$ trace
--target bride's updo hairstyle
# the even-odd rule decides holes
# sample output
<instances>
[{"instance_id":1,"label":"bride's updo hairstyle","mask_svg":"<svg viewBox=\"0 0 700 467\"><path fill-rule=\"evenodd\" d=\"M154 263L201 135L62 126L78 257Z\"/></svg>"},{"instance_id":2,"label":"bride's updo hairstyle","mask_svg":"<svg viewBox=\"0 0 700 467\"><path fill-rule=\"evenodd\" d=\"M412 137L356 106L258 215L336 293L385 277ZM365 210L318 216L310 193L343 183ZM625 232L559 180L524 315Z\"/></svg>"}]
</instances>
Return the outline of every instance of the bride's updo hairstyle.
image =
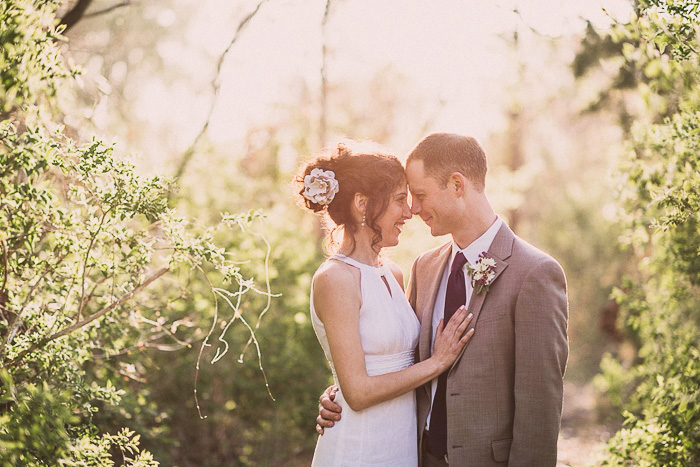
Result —
<instances>
[{"instance_id":1,"label":"bride's updo hairstyle","mask_svg":"<svg viewBox=\"0 0 700 467\"><path fill-rule=\"evenodd\" d=\"M406 182L403 166L397 157L384 153L376 145L370 149L368 143L360 143L353 141L346 141L338 144L335 148L325 151L309 160L301 169L295 180L297 186L301 205L316 213L327 214L324 218L324 226L329 233L330 249L333 250L338 247L337 234L341 232L349 232L354 242L354 237L361 227L359 222L352 215L352 204L357 193L367 196L367 203L365 215L365 228L369 228L373 233L372 248L382 240L380 228L375 223L389 205L392 194L399 185ZM307 176L313 177L322 172L331 171L337 181L337 191L330 202L326 204L327 198L317 202L304 196L307 189L304 181Z\"/></svg>"}]
</instances>

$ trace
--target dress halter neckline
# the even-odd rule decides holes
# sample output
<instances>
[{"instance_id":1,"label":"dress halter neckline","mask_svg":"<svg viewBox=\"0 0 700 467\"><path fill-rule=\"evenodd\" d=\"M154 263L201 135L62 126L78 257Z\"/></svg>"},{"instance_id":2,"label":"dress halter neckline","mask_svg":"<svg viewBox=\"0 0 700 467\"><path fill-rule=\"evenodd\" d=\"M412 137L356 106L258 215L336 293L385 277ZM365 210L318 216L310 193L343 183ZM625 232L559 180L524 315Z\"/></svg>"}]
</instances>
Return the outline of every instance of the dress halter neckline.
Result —
<instances>
[{"instance_id":1,"label":"dress halter neckline","mask_svg":"<svg viewBox=\"0 0 700 467\"><path fill-rule=\"evenodd\" d=\"M383 264L379 266L374 266L364 263L363 263L348 256L339 253L334 255L329 259L337 259L352 265L363 268L366 268L377 271L382 271L386 265Z\"/></svg>"}]
</instances>

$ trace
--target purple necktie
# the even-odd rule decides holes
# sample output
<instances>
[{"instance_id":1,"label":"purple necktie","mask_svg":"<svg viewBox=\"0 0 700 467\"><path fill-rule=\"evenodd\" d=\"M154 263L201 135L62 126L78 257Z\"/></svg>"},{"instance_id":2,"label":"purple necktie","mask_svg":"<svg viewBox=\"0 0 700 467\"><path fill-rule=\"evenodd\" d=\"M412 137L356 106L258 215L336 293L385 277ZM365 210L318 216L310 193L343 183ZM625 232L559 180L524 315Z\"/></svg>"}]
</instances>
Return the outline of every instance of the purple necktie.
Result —
<instances>
[{"instance_id":1,"label":"purple necktie","mask_svg":"<svg viewBox=\"0 0 700 467\"><path fill-rule=\"evenodd\" d=\"M437 387L433 402L429 429L428 446L431 453L441 458L447 454L447 428L446 405L446 394L447 370L443 374L439 375ZM444 326L446 327L448 322L459 307L466 304L466 288L463 267L467 261L462 252L458 252L453 261L447 284L444 313Z\"/></svg>"}]
</instances>

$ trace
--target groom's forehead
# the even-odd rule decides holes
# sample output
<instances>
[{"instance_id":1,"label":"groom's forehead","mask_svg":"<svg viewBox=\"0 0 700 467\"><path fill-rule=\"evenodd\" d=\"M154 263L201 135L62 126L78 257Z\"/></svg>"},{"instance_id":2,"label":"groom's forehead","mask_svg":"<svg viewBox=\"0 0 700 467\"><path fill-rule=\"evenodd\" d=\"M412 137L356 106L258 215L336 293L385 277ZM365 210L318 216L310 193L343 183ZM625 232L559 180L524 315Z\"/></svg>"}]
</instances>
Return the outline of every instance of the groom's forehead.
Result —
<instances>
[{"instance_id":1,"label":"groom's forehead","mask_svg":"<svg viewBox=\"0 0 700 467\"><path fill-rule=\"evenodd\" d=\"M426 174L422 160L418 160L416 161L410 161L407 165L406 170L407 180L411 191L422 188L429 182L430 176Z\"/></svg>"}]
</instances>

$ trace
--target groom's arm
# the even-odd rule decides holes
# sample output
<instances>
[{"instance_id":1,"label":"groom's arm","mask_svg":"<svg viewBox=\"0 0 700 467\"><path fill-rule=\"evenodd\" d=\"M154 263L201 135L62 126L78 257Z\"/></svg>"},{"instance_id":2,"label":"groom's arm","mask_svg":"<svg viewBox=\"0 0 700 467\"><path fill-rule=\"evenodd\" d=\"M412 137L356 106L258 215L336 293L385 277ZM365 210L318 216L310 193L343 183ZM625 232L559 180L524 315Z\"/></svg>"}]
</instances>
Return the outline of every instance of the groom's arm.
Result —
<instances>
[{"instance_id":1,"label":"groom's arm","mask_svg":"<svg viewBox=\"0 0 700 467\"><path fill-rule=\"evenodd\" d=\"M557 458L557 446L563 399L563 377L568 356L567 322L568 314L566 283L563 271L556 261L548 258L532 269L524 281L516 303L515 316L515 407L513 436L508 467L530 466L555 467Z\"/></svg>"}]
</instances>

